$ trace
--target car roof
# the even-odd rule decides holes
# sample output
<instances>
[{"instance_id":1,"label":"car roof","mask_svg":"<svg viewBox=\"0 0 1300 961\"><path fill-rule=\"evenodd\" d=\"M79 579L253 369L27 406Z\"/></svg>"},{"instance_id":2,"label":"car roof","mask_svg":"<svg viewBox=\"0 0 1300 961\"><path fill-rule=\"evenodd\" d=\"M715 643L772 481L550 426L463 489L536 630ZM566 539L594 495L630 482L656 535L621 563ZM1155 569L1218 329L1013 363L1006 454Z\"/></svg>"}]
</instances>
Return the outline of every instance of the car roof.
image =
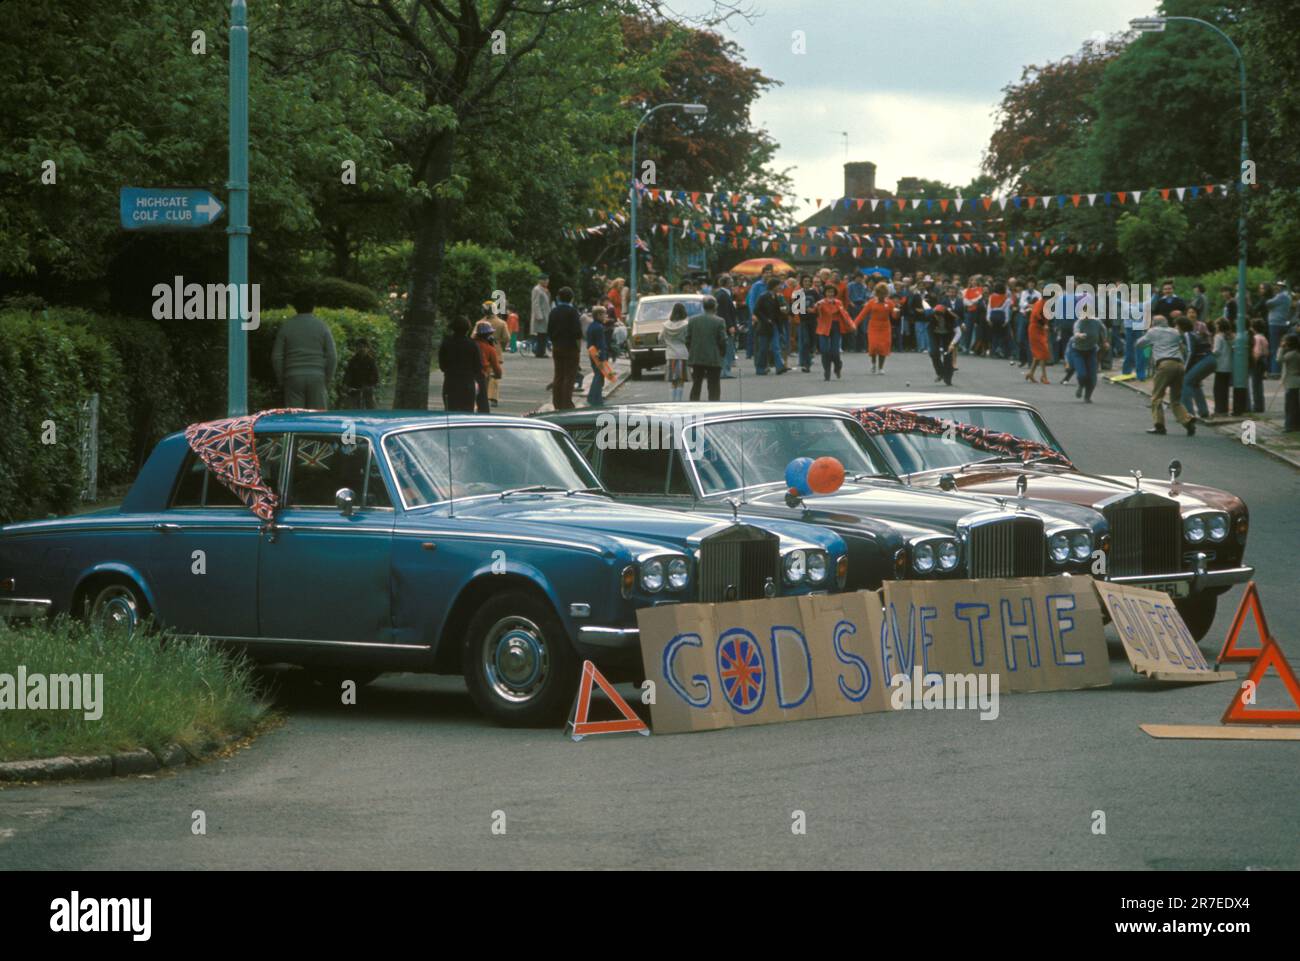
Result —
<instances>
[{"instance_id":1,"label":"car roof","mask_svg":"<svg viewBox=\"0 0 1300 961\"><path fill-rule=\"evenodd\" d=\"M601 415L612 415L617 417L620 411L655 419L690 418L695 421L727 418L742 415L809 414L809 405L771 402L753 403L727 402L669 402L637 404L614 405L539 415L546 420L557 423L585 422ZM848 416L837 412L837 416Z\"/></svg>"},{"instance_id":2,"label":"car roof","mask_svg":"<svg viewBox=\"0 0 1300 961\"><path fill-rule=\"evenodd\" d=\"M698 300L702 301L707 295L699 293L669 293L671 294L643 295L638 294L637 299L638 303L654 301L671 301Z\"/></svg>"},{"instance_id":3,"label":"car roof","mask_svg":"<svg viewBox=\"0 0 1300 961\"><path fill-rule=\"evenodd\" d=\"M780 399L770 402L779 405L827 406L842 410L863 408L894 407L908 408L942 406L1011 406L1032 409L1032 404L1016 399L989 395L943 392L903 391L881 392L844 393L795 397Z\"/></svg>"},{"instance_id":4,"label":"car roof","mask_svg":"<svg viewBox=\"0 0 1300 961\"><path fill-rule=\"evenodd\" d=\"M331 410L269 413L257 419L255 431L277 431L296 432L319 431L341 431L351 428L364 432L382 434L407 427L478 426L536 426L538 421L520 416L455 412L406 410Z\"/></svg>"}]
</instances>

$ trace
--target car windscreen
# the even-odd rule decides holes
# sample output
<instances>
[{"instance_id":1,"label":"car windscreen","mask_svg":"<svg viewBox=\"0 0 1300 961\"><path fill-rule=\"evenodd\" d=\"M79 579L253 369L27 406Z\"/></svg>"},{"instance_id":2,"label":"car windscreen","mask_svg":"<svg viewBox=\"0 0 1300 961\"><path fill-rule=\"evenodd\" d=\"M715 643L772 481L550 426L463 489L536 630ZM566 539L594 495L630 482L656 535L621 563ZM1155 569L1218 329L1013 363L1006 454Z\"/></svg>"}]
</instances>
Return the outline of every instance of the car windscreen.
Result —
<instances>
[{"instance_id":1,"label":"car windscreen","mask_svg":"<svg viewBox=\"0 0 1300 961\"><path fill-rule=\"evenodd\" d=\"M996 457L995 453L974 447L955 436L899 432L878 435L877 440L883 442L898 473L903 474L961 466ZM996 433L1005 433L1042 444L1064 453L1060 445L1035 411L1022 408L997 406L981 407L972 406L958 407L928 408L918 412L938 420L967 424Z\"/></svg>"},{"instance_id":2,"label":"car windscreen","mask_svg":"<svg viewBox=\"0 0 1300 961\"><path fill-rule=\"evenodd\" d=\"M708 495L776 482L784 484L786 467L796 458L834 457L843 464L846 475L890 475L889 468L871 451L869 440L857 423L839 418L795 415L750 418L704 424L688 431L685 445L699 476L703 495Z\"/></svg>"},{"instance_id":3,"label":"car windscreen","mask_svg":"<svg viewBox=\"0 0 1300 961\"><path fill-rule=\"evenodd\" d=\"M638 324L651 323L662 323L669 320L674 306L678 303L682 303L685 307L688 317L703 313L703 304L701 300L683 300L647 301L643 300L638 302L634 323Z\"/></svg>"},{"instance_id":4,"label":"car windscreen","mask_svg":"<svg viewBox=\"0 0 1300 961\"><path fill-rule=\"evenodd\" d=\"M497 425L463 426L405 431L388 436L383 445L394 478L408 509L449 499L499 493L522 488L540 487L564 491L600 487L590 467L581 457L566 434L546 429Z\"/></svg>"}]
</instances>

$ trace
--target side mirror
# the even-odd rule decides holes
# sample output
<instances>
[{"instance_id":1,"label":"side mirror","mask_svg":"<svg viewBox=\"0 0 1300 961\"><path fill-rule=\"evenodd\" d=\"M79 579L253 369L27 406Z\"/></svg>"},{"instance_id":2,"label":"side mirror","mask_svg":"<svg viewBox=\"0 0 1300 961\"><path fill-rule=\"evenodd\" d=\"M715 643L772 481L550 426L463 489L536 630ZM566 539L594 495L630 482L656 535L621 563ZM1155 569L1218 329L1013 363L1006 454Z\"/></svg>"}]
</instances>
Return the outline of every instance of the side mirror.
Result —
<instances>
[{"instance_id":1,"label":"side mirror","mask_svg":"<svg viewBox=\"0 0 1300 961\"><path fill-rule=\"evenodd\" d=\"M1175 481L1180 477L1182 470L1182 465L1179 459L1173 459L1169 464L1168 469L1171 483Z\"/></svg>"},{"instance_id":2,"label":"side mirror","mask_svg":"<svg viewBox=\"0 0 1300 961\"><path fill-rule=\"evenodd\" d=\"M954 475L950 473L944 473L939 480L940 488L945 491L952 491L956 489L956 483Z\"/></svg>"},{"instance_id":3,"label":"side mirror","mask_svg":"<svg viewBox=\"0 0 1300 961\"><path fill-rule=\"evenodd\" d=\"M347 517L352 515L354 509L355 495L352 489L348 488L342 488L336 491L335 498L336 507L341 515Z\"/></svg>"}]
</instances>

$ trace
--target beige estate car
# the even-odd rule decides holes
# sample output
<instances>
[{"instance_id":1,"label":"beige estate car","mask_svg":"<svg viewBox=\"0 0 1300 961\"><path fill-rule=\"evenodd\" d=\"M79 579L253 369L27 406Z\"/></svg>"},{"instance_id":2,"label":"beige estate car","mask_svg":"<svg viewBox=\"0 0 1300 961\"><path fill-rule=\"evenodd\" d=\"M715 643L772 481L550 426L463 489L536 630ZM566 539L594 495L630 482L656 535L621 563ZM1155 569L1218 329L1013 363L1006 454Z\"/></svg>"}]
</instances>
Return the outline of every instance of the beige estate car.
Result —
<instances>
[{"instance_id":1,"label":"beige estate car","mask_svg":"<svg viewBox=\"0 0 1300 961\"><path fill-rule=\"evenodd\" d=\"M644 370L665 365L665 352L662 340L662 328L669 318L675 304L680 303L685 305L688 317L703 313L704 294L672 294L638 297L633 315L628 344L630 354L632 379L639 380Z\"/></svg>"}]
</instances>

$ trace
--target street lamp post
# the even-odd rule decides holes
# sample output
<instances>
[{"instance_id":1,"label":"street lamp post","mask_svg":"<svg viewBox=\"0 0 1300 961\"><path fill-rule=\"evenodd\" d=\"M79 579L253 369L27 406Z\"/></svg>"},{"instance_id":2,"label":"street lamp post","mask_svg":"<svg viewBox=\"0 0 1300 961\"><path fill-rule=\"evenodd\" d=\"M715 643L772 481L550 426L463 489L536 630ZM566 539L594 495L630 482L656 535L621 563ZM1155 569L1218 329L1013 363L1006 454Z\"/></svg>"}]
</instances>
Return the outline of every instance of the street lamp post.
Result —
<instances>
[{"instance_id":1,"label":"street lamp post","mask_svg":"<svg viewBox=\"0 0 1300 961\"><path fill-rule=\"evenodd\" d=\"M1130 26L1139 32L1163 32L1167 22L1178 21L1195 23L1209 28L1221 37L1231 48L1238 62L1240 82L1241 133L1239 170L1235 178L1239 199L1238 244L1239 250L1237 307L1235 348L1233 358L1233 390L1232 411L1234 415L1243 415L1249 410L1248 391L1249 349L1250 339L1246 317L1247 295L1247 205L1245 188L1242 179L1249 160L1247 129L1247 84L1244 58L1240 50L1228 35L1213 23L1199 18L1183 16L1154 16L1130 20Z\"/></svg>"},{"instance_id":2,"label":"street lamp post","mask_svg":"<svg viewBox=\"0 0 1300 961\"><path fill-rule=\"evenodd\" d=\"M228 200L230 217L228 228L228 283L233 291L243 292L248 282L249 200L248 137L248 40L246 0L231 0L229 83L229 109ZM232 299L228 313L228 417L247 413L247 334L237 304L245 301L241 292L238 300Z\"/></svg>"},{"instance_id":3,"label":"street lamp post","mask_svg":"<svg viewBox=\"0 0 1300 961\"><path fill-rule=\"evenodd\" d=\"M637 216L639 197L637 189L637 162L636 158L637 138L641 126L657 111L668 108L683 108L688 115L699 116L707 114L707 106L699 103L690 104L673 102L656 105L645 112L634 129L632 141L632 178L630 182L630 230L629 249L630 253L629 274L629 299L628 312L630 316L635 307L637 295Z\"/></svg>"}]
</instances>

